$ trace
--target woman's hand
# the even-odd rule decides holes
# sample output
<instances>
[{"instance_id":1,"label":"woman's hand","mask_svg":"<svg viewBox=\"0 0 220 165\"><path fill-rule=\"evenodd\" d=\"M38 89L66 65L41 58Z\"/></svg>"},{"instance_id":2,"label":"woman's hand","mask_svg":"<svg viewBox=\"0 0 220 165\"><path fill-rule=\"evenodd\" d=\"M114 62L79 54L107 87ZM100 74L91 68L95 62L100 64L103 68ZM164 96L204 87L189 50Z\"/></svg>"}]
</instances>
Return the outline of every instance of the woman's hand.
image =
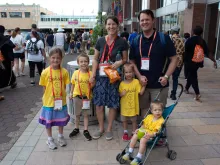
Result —
<instances>
[{"instance_id":1,"label":"woman's hand","mask_svg":"<svg viewBox=\"0 0 220 165\"><path fill-rule=\"evenodd\" d=\"M95 77L93 76L91 77L90 77L89 81L91 84L95 84Z\"/></svg>"},{"instance_id":2,"label":"woman's hand","mask_svg":"<svg viewBox=\"0 0 220 165\"><path fill-rule=\"evenodd\" d=\"M134 133L135 134L137 134L139 129L136 129Z\"/></svg>"},{"instance_id":3,"label":"woman's hand","mask_svg":"<svg viewBox=\"0 0 220 165\"><path fill-rule=\"evenodd\" d=\"M122 62L120 61L116 61L115 63L111 65L112 69L116 69L122 65Z\"/></svg>"}]
</instances>

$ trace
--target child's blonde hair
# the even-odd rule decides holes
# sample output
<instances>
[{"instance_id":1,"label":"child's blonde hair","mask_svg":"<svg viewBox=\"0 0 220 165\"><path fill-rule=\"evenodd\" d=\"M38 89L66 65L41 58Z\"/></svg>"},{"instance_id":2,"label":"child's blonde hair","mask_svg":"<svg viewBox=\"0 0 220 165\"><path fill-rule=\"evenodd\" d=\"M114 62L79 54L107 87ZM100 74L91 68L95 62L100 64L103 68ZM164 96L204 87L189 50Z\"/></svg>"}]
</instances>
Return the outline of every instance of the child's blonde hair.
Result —
<instances>
[{"instance_id":1,"label":"child's blonde hair","mask_svg":"<svg viewBox=\"0 0 220 165\"><path fill-rule=\"evenodd\" d=\"M134 73L134 65L131 63L128 62L123 65L123 69L124 79L126 79L125 76L125 70L129 68L131 68L133 73ZM133 76L134 76L134 75L133 74Z\"/></svg>"},{"instance_id":2,"label":"child's blonde hair","mask_svg":"<svg viewBox=\"0 0 220 165\"><path fill-rule=\"evenodd\" d=\"M82 52L77 58L77 63L79 63L79 58L83 57L87 59L88 62L90 62L89 56L84 52Z\"/></svg>"},{"instance_id":3,"label":"child's blonde hair","mask_svg":"<svg viewBox=\"0 0 220 165\"><path fill-rule=\"evenodd\" d=\"M57 55L58 53L63 60L63 54L64 54L62 49L59 47L54 46L54 48L53 46L49 53L49 57L50 57L55 54L57 53Z\"/></svg>"},{"instance_id":4,"label":"child's blonde hair","mask_svg":"<svg viewBox=\"0 0 220 165\"><path fill-rule=\"evenodd\" d=\"M155 106L160 106L162 111L164 106L162 102L157 101L153 101L152 103L151 101L150 107L151 111Z\"/></svg>"}]
</instances>

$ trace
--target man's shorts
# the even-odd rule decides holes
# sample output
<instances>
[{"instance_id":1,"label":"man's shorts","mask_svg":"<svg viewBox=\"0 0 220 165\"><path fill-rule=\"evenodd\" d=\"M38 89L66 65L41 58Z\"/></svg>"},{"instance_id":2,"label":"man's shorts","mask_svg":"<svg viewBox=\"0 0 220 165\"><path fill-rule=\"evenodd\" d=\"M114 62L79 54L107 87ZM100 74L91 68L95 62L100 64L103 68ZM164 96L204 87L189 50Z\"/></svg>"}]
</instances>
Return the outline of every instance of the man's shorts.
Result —
<instances>
[{"instance_id":1,"label":"man's shorts","mask_svg":"<svg viewBox=\"0 0 220 165\"><path fill-rule=\"evenodd\" d=\"M125 116L121 115L121 120L122 122L126 121L130 121L129 120L133 122L136 121L137 121L137 116Z\"/></svg>"},{"instance_id":2,"label":"man's shorts","mask_svg":"<svg viewBox=\"0 0 220 165\"><path fill-rule=\"evenodd\" d=\"M161 89L162 88L157 89L147 88L146 89L143 95L141 96L139 96L140 109L149 109L150 105L150 104L152 101L156 101L155 99L160 91ZM165 107L167 103L167 99L168 95L169 87L165 87L167 88L163 88L159 96L158 96L157 100L163 103L164 107Z\"/></svg>"},{"instance_id":3,"label":"man's shorts","mask_svg":"<svg viewBox=\"0 0 220 165\"><path fill-rule=\"evenodd\" d=\"M90 111L89 109L87 110L82 110L82 99L78 98L80 97L75 97L73 98L74 110L74 116L80 116L82 113L84 115L85 114L89 115Z\"/></svg>"},{"instance_id":4,"label":"man's shorts","mask_svg":"<svg viewBox=\"0 0 220 165\"><path fill-rule=\"evenodd\" d=\"M21 60L25 58L25 53L24 52L22 53L13 53L13 57L16 58L20 58Z\"/></svg>"}]
</instances>

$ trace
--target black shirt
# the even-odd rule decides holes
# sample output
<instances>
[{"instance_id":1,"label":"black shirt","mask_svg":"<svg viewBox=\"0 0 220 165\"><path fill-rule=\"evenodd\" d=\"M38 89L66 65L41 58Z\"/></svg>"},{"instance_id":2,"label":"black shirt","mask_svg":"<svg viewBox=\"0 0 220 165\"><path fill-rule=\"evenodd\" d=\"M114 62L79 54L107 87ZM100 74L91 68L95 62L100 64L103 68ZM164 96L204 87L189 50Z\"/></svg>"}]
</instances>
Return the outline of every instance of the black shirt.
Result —
<instances>
[{"instance_id":1,"label":"black shirt","mask_svg":"<svg viewBox=\"0 0 220 165\"><path fill-rule=\"evenodd\" d=\"M129 33L125 31L121 33L120 37L123 37L121 38L125 37L128 42L129 34Z\"/></svg>"},{"instance_id":2,"label":"black shirt","mask_svg":"<svg viewBox=\"0 0 220 165\"><path fill-rule=\"evenodd\" d=\"M127 42L122 38L121 37L117 37L113 48L112 51L110 58L111 63L116 61L116 56L119 50L121 54L121 56L123 51L127 51L129 47ZM96 44L95 49L99 51L100 53L99 57L99 61L100 61L104 50L106 44L106 50L104 56L105 56L104 60L106 60L108 55L109 48L106 42L105 37L100 37L102 38L99 38Z\"/></svg>"},{"instance_id":3,"label":"black shirt","mask_svg":"<svg viewBox=\"0 0 220 165\"><path fill-rule=\"evenodd\" d=\"M154 32L150 38L146 38L143 34L143 33L137 36L133 41L130 47L130 54L129 56L130 60L134 60L141 75L142 75L146 76L148 80L147 87L148 88L162 88L161 84L158 82L159 78L159 77L163 76L163 70L166 65L165 64L167 60L171 57L176 55L176 51L173 43L168 35L165 35L161 33L161 35L164 35L165 43L161 43L161 38L159 32L156 32L156 37L153 43L150 55L150 66L149 71L143 70L141 70L141 58L139 49L140 35L142 35L142 43L141 48L143 57L148 57L148 52L151 44L153 40ZM166 87L169 85L168 83Z\"/></svg>"}]
</instances>

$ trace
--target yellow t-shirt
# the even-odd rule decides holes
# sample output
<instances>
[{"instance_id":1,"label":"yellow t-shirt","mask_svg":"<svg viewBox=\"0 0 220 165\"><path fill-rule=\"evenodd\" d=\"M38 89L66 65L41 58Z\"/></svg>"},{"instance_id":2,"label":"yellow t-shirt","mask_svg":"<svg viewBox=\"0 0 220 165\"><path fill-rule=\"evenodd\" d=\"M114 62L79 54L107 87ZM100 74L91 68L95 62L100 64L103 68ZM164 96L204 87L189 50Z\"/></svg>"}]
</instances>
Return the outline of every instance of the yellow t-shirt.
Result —
<instances>
[{"instance_id":1,"label":"yellow t-shirt","mask_svg":"<svg viewBox=\"0 0 220 165\"><path fill-rule=\"evenodd\" d=\"M158 119L155 121L153 121L154 117L152 114L150 114L143 120L143 124L144 128L147 132L151 134L156 133L160 130L162 125L164 121L163 117L162 116Z\"/></svg>"},{"instance_id":2,"label":"yellow t-shirt","mask_svg":"<svg viewBox=\"0 0 220 165\"><path fill-rule=\"evenodd\" d=\"M120 83L119 90L120 93L125 90L126 90L126 95L122 97L121 98L120 102L121 114L123 116L134 116L139 115L139 95L141 88L141 86L139 80L135 79L133 79L133 81L127 84L128 83L122 82Z\"/></svg>"},{"instance_id":3,"label":"yellow t-shirt","mask_svg":"<svg viewBox=\"0 0 220 165\"><path fill-rule=\"evenodd\" d=\"M54 107L54 98L52 90L52 84L50 76L50 67L47 67L42 73L40 79L39 85L46 87L42 100L43 100L43 106L48 107ZM53 84L55 96L55 98L60 98L61 85L60 76L60 70L53 70L52 68L52 74ZM70 83L69 75L68 71L64 68L61 69L62 73L62 102L63 106L66 105L66 85Z\"/></svg>"},{"instance_id":4,"label":"yellow t-shirt","mask_svg":"<svg viewBox=\"0 0 220 165\"><path fill-rule=\"evenodd\" d=\"M71 82L74 86L73 97L77 96L77 95L81 96L81 94L79 88L79 83L80 85L81 91L83 96L87 96L87 98L91 98L91 94L92 92L90 88L90 97L89 94L89 78L91 77L92 73L90 70L88 75L88 73L89 72L85 73L80 72L80 74L79 74L79 70L76 70L73 74L71 80ZM78 75L79 77L79 82L78 79Z\"/></svg>"}]
</instances>

